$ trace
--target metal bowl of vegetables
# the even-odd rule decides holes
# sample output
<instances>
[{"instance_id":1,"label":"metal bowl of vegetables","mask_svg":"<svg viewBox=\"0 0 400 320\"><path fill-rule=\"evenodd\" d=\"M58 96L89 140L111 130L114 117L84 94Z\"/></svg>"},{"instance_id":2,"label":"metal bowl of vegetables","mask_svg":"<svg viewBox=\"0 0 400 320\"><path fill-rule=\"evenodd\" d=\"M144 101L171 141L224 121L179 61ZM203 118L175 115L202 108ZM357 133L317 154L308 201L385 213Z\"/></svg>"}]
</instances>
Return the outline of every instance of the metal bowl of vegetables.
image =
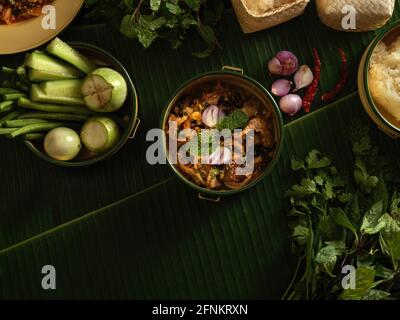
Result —
<instances>
[{"instance_id":1,"label":"metal bowl of vegetables","mask_svg":"<svg viewBox=\"0 0 400 320\"><path fill-rule=\"evenodd\" d=\"M243 70L225 66L222 71L206 73L198 76L185 83L173 96L168 103L163 114L161 124L164 134L163 147L170 167L176 176L190 187L198 191L200 198L211 200L219 200L221 196L238 193L253 187L272 171L278 159L281 152L283 138L283 121L279 108L270 93L259 83L253 79L243 74ZM221 135L226 135L226 139L221 139Z\"/></svg>"},{"instance_id":2,"label":"metal bowl of vegetables","mask_svg":"<svg viewBox=\"0 0 400 320\"><path fill-rule=\"evenodd\" d=\"M67 44L56 37L43 51L36 50L27 55L23 65L14 70L7 69L9 74L8 87L1 89L2 104L8 107L0 116L0 133L11 138L22 138L27 147L36 155L53 164L69 167L79 167L91 165L109 158L119 151L129 139L135 135L139 123L138 114L138 96L134 85L128 73L121 63L109 53L93 45L75 42Z\"/></svg>"}]
</instances>

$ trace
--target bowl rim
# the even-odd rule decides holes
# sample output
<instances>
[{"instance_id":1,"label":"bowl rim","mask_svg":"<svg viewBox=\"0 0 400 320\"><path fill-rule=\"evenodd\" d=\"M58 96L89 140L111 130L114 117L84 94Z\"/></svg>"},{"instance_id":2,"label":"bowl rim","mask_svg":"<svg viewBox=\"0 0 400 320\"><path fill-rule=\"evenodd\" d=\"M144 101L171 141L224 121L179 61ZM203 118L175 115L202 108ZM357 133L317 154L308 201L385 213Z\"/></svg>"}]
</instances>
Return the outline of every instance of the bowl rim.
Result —
<instances>
[{"instance_id":1,"label":"bowl rim","mask_svg":"<svg viewBox=\"0 0 400 320\"><path fill-rule=\"evenodd\" d=\"M139 100L137 90L135 85L127 70L120 61L107 51L95 45L87 43L71 41L68 44L74 48L80 48L86 50L91 50L103 56L115 66L125 79L127 81L128 91L131 91L132 96L130 100L134 103L134 113L132 117L130 117L129 121L124 133L122 134L118 143L110 150L91 159L82 161L62 161L51 158L37 149L31 141L24 141L25 145L36 155L50 163L65 167L83 167L92 165L108 159L120 151L129 139L134 131L138 121L139 105ZM104 114L105 117L108 114ZM124 102L128 103L129 101Z\"/></svg>"},{"instance_id":2,"label":"bowl rim","mask_svg":"<svg viewBox=\"0 0 400 320\"><path fill-rule=\"evenodd\" d=\"M387 126L394 131L399 134L400 132L400 128L395 126L388 120L384 117L375 103L370 91L369 84L369 72L372 54L373 54L378 44L387 36L396 29L399 28L400 30L400 20L397 20L387 28L382 31L378 35L371 43L367 49L367 53L365 61L363 68L363 77L364 91L366 95L367 100L372 110L379 119Z\"/></svg>"},{"instance_id":3,"label":"bowl rim","mask_svg":"<svg viewBox=\"0 0 400 320\"><path fill-rule=\"evenodd\" d=\"M160 126L163 132L163 151L166 158L168 166L177 177L184 183L201 194L204 194L216 196L226 196L236 194L247 190L253 187L263 180L268 175L272 172L282 152L284 137L284 124L282 114L277 103L270 92L260 83L256 80L244 74L240 74L236 72L228 70L223 70L221 71L212 71L203 73L196 76L183 83L174 93L165 106L162 115ZM278 122L278 129L279 135L278 144L276 148L274 158L269 163L262 174L250 183L239 189L233 190L211 190L200 186L191 181L187 178L177 169L175 165L171 164L168 155L168 151L165 130L165 124L168 117L173 106L172 102L177 99L180 94L191 84L196 81L209 76L220 76L223 75L228 75L236 77L242 81L247 81L257 86L267 98L276 114Z\"/></svg>"}]
</instances>

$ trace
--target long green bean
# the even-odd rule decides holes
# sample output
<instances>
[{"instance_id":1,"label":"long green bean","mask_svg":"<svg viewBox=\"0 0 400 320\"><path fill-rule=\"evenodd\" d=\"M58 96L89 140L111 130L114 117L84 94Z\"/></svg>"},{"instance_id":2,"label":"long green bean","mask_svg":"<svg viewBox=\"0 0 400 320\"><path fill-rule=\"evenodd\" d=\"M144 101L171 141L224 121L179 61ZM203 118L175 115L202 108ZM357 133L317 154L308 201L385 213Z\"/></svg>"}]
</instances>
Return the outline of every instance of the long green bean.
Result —
<instances>
[{"instance_id":1,"label":"long green bean","mask_svg":"<svg viewBox=\"0 0 400 320\"><path fill-rule=\"evenodd\" d=\"M34 133L47 132L55 128L65 126L65 124L63 123L40 123L38 124L32 124L18 129L9 133L9 137L13 138L30 133Z\"/></svg>"},{"instance_id":2,"label":"long green bean","mask_svg":"<svg viewBox=\"0 0 400 320\"><path fill-rule=\"evenodd\" d=\"M30 86L22 81L16 81L16 87L23 92L28 93L30 92Z\"/></svg>"},{"instance_id":3,"label":"long green bean","mask_svg":"<svg viewBox=\"0 0 400 320\"><path fill-rule=\"evenodd\" d=\"M8 108L8 107L13 105L15 103L12 101L3 101L5 102L0 102L0 112L3 112L4 109Z\"/></svg>"},{"instance_id":4,"label":"long green bean","mask_svg":"<svg viewBox=\"0 0 400 320\"><path fill-rule=\"evenodd\" d=\"M20 91L12 88L0 88L0 95L8 94L17 93L21 93Z\"/></svg>"},{"instance_id":5,"label":"long green bean","mask_svg":"<svg viewBox=\"0 0 400 320\"><path fill-rule=\"evenodd\" d=\"M70 121L83 122L89 119L91 117L90 116L74 114L55 113L35 112L29 112L17 117L20 119L40 119L51 120L66 121Z\"/></svg>"},{"instance_id":6,"label":"long green bean","mask_svg":"<svg viewBox=\"0 0 400 320\"><path fill-rule=\"evenodd\" d=\"M0 112L1 113L3 114L15 111L16 109L17 111L17 107L15 105L11 105L7 107L1 111Z\"/></svg>"},{"instance_id":7,"label":"long green bean","mask_svg":"<svg viewBox=\"0 0 400 320\"><path fill-rule=\"evenodd\" d=\"M16 70L14 69L3 66L2 68L1 66L1 71L4 73L8 74L12 74L16 73Z\"/></svg>"},{"instance_id":8,"label":"long green bean","mask_svg":"<svg viewBox=\"0 0 400 320\"><path fill-rule=\"evenodd\" d=\"M28 109L40 111L48 113L62 113L66 114L89 115L93 115L97 114L85 107L77 106L68 106L53 104L41 103L33 102L26 98L19 98L18 101L18 106Z\"/></svg>"},{"instance_id":9,"label":"long green bean","mask_svg":"<svg viewBox=\"0 0 400 320\"><path fill-rule=\"evenodd\" d=\"M21 137L25 140L29 140L30 141L43 139L45 136L44 134L40 133L29 133L24 135Z\"/></svg>"},{"instance_id":10,"label":"long green bean","mask_svg":"<svg viewBox=\"0 0 400 320\"><path fill-rule=\"evenodd\" d=\"M0 119L0 128L4 122L10 120L12 120L16 118L25 112L23 111L25 110L17 110L8 114L1 118Z\"/></svg>"},{"instance_id":11,"label":"long green bean","mask_svg":"<svg viewBox=\"0 0 400 320\"><path fill-rule=\"evenodd\" d=\"M15 120L8 120L4 122L4 126L7 128L18 128L33 124L44 123L48 123L49 121L41 119L17 119Z\"/></svg>"},{"instance_id":12,"label":"long green bean","mask_svg":"<svg viewBox=\"0 0 400 320\"><path fill-rule=\"evenodd\" d=\"M12 94L7 94L1 95L0 99L2 99L4 101L16 101L20 98L27 98L28 96L27 94L23 93L10 93Z\"/></svg>"},{"instance_id":13,"label":"long green bean","mask_svg":"<svg viewBox=\"0 0 400 320\"><path fill-rule=\"evenodd\" d=\"M12 128L0 128L0 136L3 135L7 135L12 133L18 129Z\"/></svg>"}]
</instances>

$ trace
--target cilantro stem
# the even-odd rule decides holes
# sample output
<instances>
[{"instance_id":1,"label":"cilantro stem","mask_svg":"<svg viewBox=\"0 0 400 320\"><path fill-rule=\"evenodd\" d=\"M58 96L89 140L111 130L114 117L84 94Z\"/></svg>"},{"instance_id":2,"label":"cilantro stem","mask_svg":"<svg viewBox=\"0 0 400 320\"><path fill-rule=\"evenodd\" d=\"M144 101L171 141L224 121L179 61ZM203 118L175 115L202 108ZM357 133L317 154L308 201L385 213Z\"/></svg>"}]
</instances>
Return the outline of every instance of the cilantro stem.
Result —
<instances>
[{"instance_id":1,"label":"cilantro stem","mask_svg":"<svg viewBox=\"0 0 400 320\"><path fill-rule=\"evenodd\" d=\"M294 284L298 274L302 262L305 257L305 255L304 255L298 259L297 265L292 279L288 287L285 292L281 298L281 300L284 300L286 296L287 296Z\"/></svg>"},{"instance_id":2,"label":"cilantro stem","mask_svg":"<svg viewBox=\"0 0 400 320\"><path fill-rule=\"evenodd\" d=\"M144 0L140 0L135 10L132 15L131 20L131 24L133 21L133 19L138 19L139 17L141 8L143 4Z\"/></svg>"}]
</instances>

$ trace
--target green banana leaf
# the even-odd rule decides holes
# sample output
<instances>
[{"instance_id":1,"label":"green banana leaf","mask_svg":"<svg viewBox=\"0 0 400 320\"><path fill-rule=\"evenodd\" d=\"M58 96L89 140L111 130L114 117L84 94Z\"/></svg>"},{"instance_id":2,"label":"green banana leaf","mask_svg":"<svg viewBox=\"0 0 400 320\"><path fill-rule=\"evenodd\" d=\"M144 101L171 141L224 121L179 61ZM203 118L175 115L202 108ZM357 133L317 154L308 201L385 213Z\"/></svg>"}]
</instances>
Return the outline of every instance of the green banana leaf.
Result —
<instances>
[{"instance_id":1,"label":"green banana leaf","mask_svg":"<svg viewBox=\"0 0 400 320\"><path fill-rule=\"evenodd\" d=\"M120 34L105 26L70 27L60 37L69 41L80 41L95 44L107 50L120 59L134 79L139 93L141 126L137 137L128 143L124 149L113 158L93 167L73 170L59 168L42 161L36 157L19 141L0 140L0 177L2 182L0 186L0 249L8 247L42 232L151 186L171 176L165 166L150 167L145 160L145 151L149 144L145 140L146 132L151 128L158 127L163 107L168 99L179 86L194 76L212 70L220 70L224 64L243 68L246 73L269 88L272 82L267 73L267 61L279 50L288 49L296 53L303 64L313 65L311 47L317 47L320 52L323 68L320 93L332 88L339 76L339 58L334 47L341 46L347 52L352 76L343 94L354 92L356 85L355 79L358 62L367 45L377 32L354 34L334 31L324 26L317 17L314 5L310 5L307 9L305 15L271 29L248 35L243 34L233 12L229 10L219 29L219 37L223 48L207 59L198 59L191 56L191 52L199 50L202 44L201 39L188 42L179 50L170 49L169 44L160 41L154 44L149 50L145 50L134 41L123 38ZM16 66L22 62L25 54L0 57L0 65ZM400 16L400 10L398 5L392 22ZM320 108L321 104L318 96L313 109ZM286 121L292 120L287 116Z\"/></svg>"},{"instance_id":2,"label":"green banana leaf","mask_svg":"<svg viewBox=\"0 0 400 320\"><path fill-rule=\"evenodd\" d=\"M228 14L220 26L219 37L223 48L208 59L201 60L191 57L190 53L201 48L201 41L189 41L178 51L171 50L167 44L158 42L148 51L104 26L71 27L60 36L66 40L93 43L111 52L124 64L136 83L139 94L141 125L138 136L113 158L93 167L73 170L55 167L35 157L18 141L0 140L0 284L0 297L9 298L230 298L279 298L291 276L292 266L282 193L293 180L290 170L290 160L293 155L302 158L313 147L331 154L344 170L352 151L343 147L345 139L344 127L350 116L366 117L355 95L307 116L301 115L293 119L286 118L287 133L283 155L274 172L257 187L235 197L225 198L219 205L198 200L195 193L174 178L165 166L149 166L144 158L148 144L145 140L146 131L158 126L165 102L180 85L195 75L230 65L243 68L246 73L267 87L273 82L266 72L267 61L279 50L290 50L296 53L302 63L312 65L311 47L318 48L323 64L321 87L313 110L323 107L318 96L334 86L339 76L339 58L335 49L338 45L347 52L352 77L342 95L356 91L356 73L360 57L377 32L354 34L337 32L322 25L316 14L314 5L310 5L303 16L271 29L250 35L243 35L232 11ZM45 291L40 288L41 266L52 263L57 269L59 291ZM24 59L22 55L0 56L0 65L16 66ZM385 137L377 133L396 156L399 148ZM400 18L400 11L398 3L392 22Z\"/></svg>"},{"instance_id":3,"label":"green banana leaf","mask_svg":"<svg viewBox=\"0 0 400 320\"><path fill-rule=\"evenodd\" d=\"M279 299L289 282L293 269L293 258L290 253L290 244L285 211L287 201L282 197L296 177L290 170L291 157L302 158L312 149L316 148L330 155L341 170L352 170L346 166L352 162L352 153L346 130L352 119L360 118L364 121L369 121L364 114L358 96L354 94L338 102L287 125L283 154L273 174L265 179L256 187L239 195L223 198L219 204L198 199L196 193L174 178L170 178L117 202L73 220L0 252L0 267L1 281L0 298L56 298L81 299L92 298L171 299ZM41 268L45 265L53 265L57 272L57 290L43 290L41 286ZM394 156L400 155L400 145L375 128L374 134L383 147L391 150Z\"/></svg>"}]
</instances>

